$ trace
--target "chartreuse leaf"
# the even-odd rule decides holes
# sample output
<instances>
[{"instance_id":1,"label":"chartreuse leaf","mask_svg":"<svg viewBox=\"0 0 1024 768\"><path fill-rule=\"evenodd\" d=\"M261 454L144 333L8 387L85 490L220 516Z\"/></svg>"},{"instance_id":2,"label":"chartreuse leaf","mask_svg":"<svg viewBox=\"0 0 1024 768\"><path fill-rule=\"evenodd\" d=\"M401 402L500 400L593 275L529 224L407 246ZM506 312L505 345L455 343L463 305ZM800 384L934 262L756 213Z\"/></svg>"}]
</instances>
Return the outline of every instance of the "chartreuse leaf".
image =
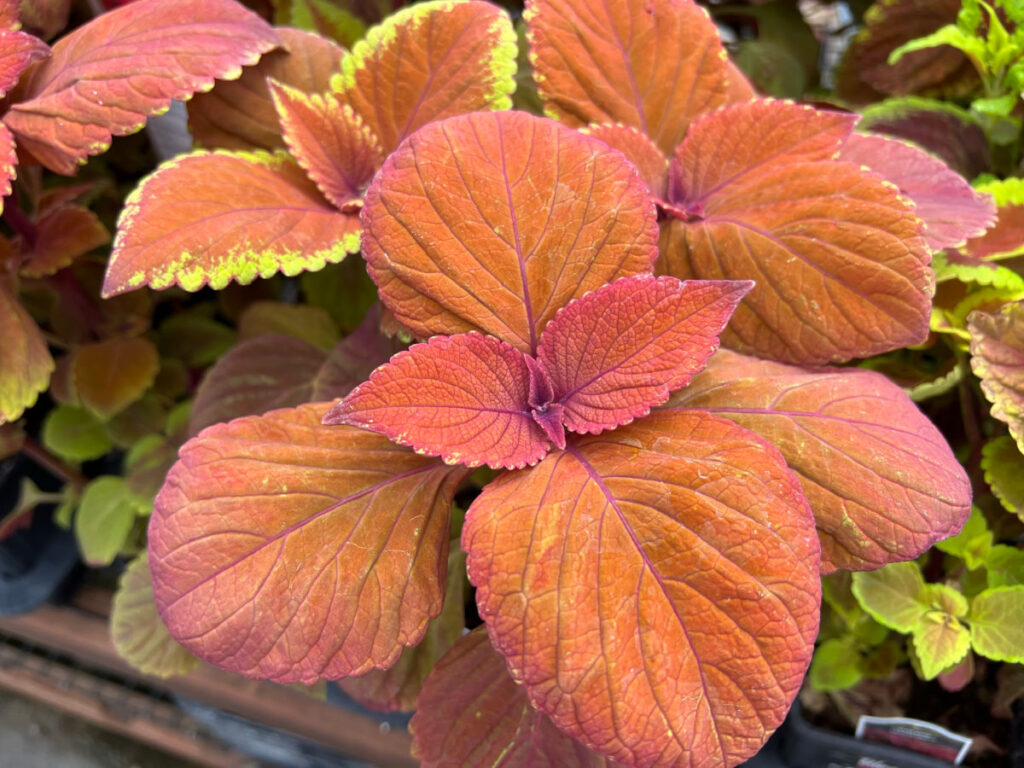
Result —
<instances>
[{"instance_id":1,"label":"chartreuse leaf","mask_svg":"<svg viewBox=\"0 0 1024 768\"><path fill-rule=\"evenodd\" d=\"M813 372L720 350L691 384L671 398L671 407L703 410L724 416L759 434L778 447L798 477L814 513L822 546L823 571L875 569L891 561L914 558L936 542L958 532L969 514L972 495L970 481L940 432L897 385L878 373L849 368Z\"/></svg>"},{"instance_id":2,"label":"chartreuse leaf","mask_svg":"<svg viewBox=\"0 0 1024 768\"><path fill-rule=\"evenodd\" d=\"M48 414L43 424L42 441L45 447L64 459L77 462L93 459L103 455L113 447L102 422L87 409L66 405L59 405Z\"/></svg>"},{"instance_id":3,"label":"chartreuse leaf","mask_svg":"<svg viewBox=\"0 0 1024 768\"><path fill-rule=\"evenodd\" d=\"M74 531L85 561L92 566L109 565L125 544L135 521L137 509L123 478L114 476L102 476L90 482L83 493L74 521Z\"/></svg>"},{"instance_id":4,"label":"chartreuse leaf","mask_svg":"<svg viewBox=\"0 0 1024 768\"><path fill-rule=\"evenodd\" d=\"M363 253L383 301L400 322L420 338L478 329L532 354L542 331L560 307L579 296L617 278L649 271L654 261L657 232L655 212L644 185L626 159L599 141L553 122L515 111L459 116L422 128L389 157L368 190L363 215Z\"/></svg>"},{"instance_id":5,"label":"chartreuse leaf","mask_svg":"<svg viewBox=\"0 0 1024 768\"><path fill-rule=\"evenodd\" d=\"M443 611L429 623L424 639L417 645L404 650L397 663L388 669L372 671L363 676L346 678L339 681L339 686L348 694L365 705L377 710L392 711L411 711L415 709L424 681L436 664L461 637L465 628L466 579L465 570L465 555L459 548L456 540L449 555Z\"/></svg>"},{"instance_id":6,"label":"chartreuse leaf","mask_svg":"<svg viewBox=\"0 0 1024 768\"><path fill-rule=\"evenodd\" d=\"M234 150L272 150L285 148L277 115L267 84L269 79L309 94L326 92L329 88L330 77L339 70L345 51L335 43L319 35L297 29L284 27L275 30L285 47L264 55L256 66L245 68L237 80L219 82L209 93L198 93L188 104L189 124L196 146L209 149L220 148Z\"/></svg>"},{"instance_id":7,"label":"chartreuse leaf","mask_svg":"<svg viewBox=\"0 0 1024 768\"><path fill-rule=\"evenodd\" d=\"M39 393L46 389L55 365L41 332L36 324L18 301L14 292L4 280L0 277L0 339L4 340L0 346L0 424L16 420L26 409L35 403Z\"/></svg>"},{"instance_id":8,"label":"chartreuse leaf","mask_svg":"<svg viewBox=\"0 0 1024 768\"><path fill-rule=\"evenodd\" d=\"M933 257L933 266L938 284L952 279L992 288L1010 295L1024 294L1024 278L1012 270L997 263L974 258L954 252L939 252Z\"/></svg>"},{"instance_id":9,"label":"chartreuse leaf","mask_svg":"<svg viewBox=\"0 0 1024 768\"><path fill-rule=\"evenodd\" d=\"M926 680L931 680L941 673L960 663L971 648L971 632L956 618L946 613L935 611L925 615L913 633L913 647L919 663L921 676Z\"/></svg>"},{"instance_id":10,"label":"chartreuse leaf","mask_svg":"<svg viewBox=\"0 0 1024 768\"><path fill-rule=\"evenodd\" d=\"M663 224L658 271L684 279L756 279L756 286L739 307L722 337L724 346L785 362L819 364L872 355L923 341L928 332L933 288L929 249L919 233L920 221L893 185L858 166L832 159L852 130L854 117L787 103L761 100L725 107L695 124L677 150L670 171L668 219Z\"/></svg>"},{"instance_id":11,"label":"chartreuse leaf","mask_svg":"<svg viewBox=\"0 0 1024 768\"><path fill-rule=\"evenodd\" d=\"M118 653L136 669L145 674L164 678L184 674L199 666L199 660L173 640L159 616L154 599L147 554L143 553L131 562L122 575L113 602L111 614L111 638Z\"/></svg>"},{"instance_id":12,"label":"chartreuse leaf","mask_svg":"<svg viewBox=\"0 0 1024 768\"><path fill-rule=\"evenodd\" d=\"M309 95L285 85L271 82L270 87L285 141L291 153L324 195L336 206L347 210L346 206L358 206L366 187L384 157L378 139L357 113L336 94L330 93Z\"/></svg>"},{"instance_id":13,"label":"chartreuse leaf","mask_svg":"<svg viewBox=\"0 0 1024 768\"><path fill-rule=\"evenodd\" d=\"M991 548L984 564L987 578L987 586L992 587L1003 586L1024 585L1024 551L1012 546L997 544Z\"/></svg>"},{"instance_id":14,"label":"chartreuse leaf","mask_svg":"<svg viewBox=\"0 0 1024 768\"><path fill-rule=\"evenodd\" d=\"M421 640L430 618L441 612L452 497L465 472L420 456L368 431L320 424L328 404L311 404L210 427L184 445L156 501L149 533L149 558L157 607L172 636L194 654L225 669L280 682L305 682L356 675L395 664L403 648Z\"/></svg>"},{"instance_id":15,"label":"chartreuse leaf","mask_svg":"<svg viewBox=\"0 0 1024 768\"><path fill-rule=\"evenodd\" d=\"M440 768L444 766L499 765L505 768L555 768L560 765L578 768L602 768L613 765L602 756L588 749L555 726L548 717L531 706L524 687L517 684L509 674L502 655L494 650L484 629L480 628L461 638L439 662L425 682L417 711L410 724L413 735L413 751L425 768Z\"/></svg>"},{"instance_id":16,"label":"chartreuse leaf","mask_svg":"<svg viewBox=\"0 0 1024 768\"><path fill-rule=\"evenodd\" d=\"M1024 663L1024 585L998 587L987 590L973 597L967 619L970 624L971 645L977 653L990 659L1015 663Z\"/></svg>"},{"instance_id":17,"label":"chartreuse leaf","mask_svg":"<svg viewBox=\"0 0 1024 768\"><path fill-rule=\"evenodd\" d=\"M659 412L605 434L580 438L528 471L507 472L487 485L468 511L462 538L479 610L496 648L504 655L514 678L525 686L530 701L566 732L611 759L646 765L736 764L754 753L785 716L807 670L817 629L820 592L818 545L811 516L797 483L775 448L752 433L716 416L695 412Z\"/></svg>"},{"instance_id":18,"label":"chartreuse leaf","mask_svg":"<svg viewBox=\"0 0 1024 768\"><path fill-rule=\"evenodd\" d=\"M622 279L582 297L560 310L541 336L537 358L551 378L554 401L562 407L565 428L575 432L596 434L646 415L652 407L665 403L670 392L686 386L718 347L718 337L739 301L754 287L751 281L709 281L685 283L670 277L639 276Z\"/></svg>"},{"instance_id":19,"label":"chartreuse leaf","mask_svg":"<svg viewBox=\"0 0 1024 768\"><path fill-rule=\"evenodd\" d=\"M994 494L1008 511L1015 513L1024 519L1024 458L1013 439L1004 436L995 439L986 444L982 451L981 465L985 475L985 479Z\"/></svg>"},{"instance_id":20,"label":"chartreuse leaf","mask_svg":"<svg viewBox=\"0 0 1024 768\"><path fill-rule=\"evenodd\" d=\"M140 337L117 337L81 346L75 352L72 364L72 374L75 388L82 404L102 419L107 420L140 398L153 383L160 366L159 356L155 345L147 339Z\"/></svg>"},{"instance_id":21,"label":"chartreuse leaf","mask_svg":"<svg viewBox=\"0 0 1024 768\"><path fill-rule=\"evenodd\" d=\"M962 529L957 535L936 543L936 547L942 551L963 559L968 569L973 570L983 566L993 544L993 533L989 530L984 516L979 508L973 507L970 516Z\"/></svg>"},{"instance_id":22,"label":"chartreuse leaf","mask_svg":"<svg viewBox=\"0 0 1024 768\"><path fill-rule=\"evenodd\" d=\"M897 186L902 194L909 198L915 204L915 213L923 221L925 241L930 249L937 250L962 245L967 238L980 236L996 221L996 206L991 196L977 192L961 177L940 160L905 142L879 136L854 133L845 143L839 156L841 160L866 166Z\"/></svg>"},{"instance_id":23,"label":"chartreuse leaf","mask_svg":"<svg viewBox=\"0 0 1024 768\"><path fill-rule=\"evenodd\" d=\"M508 14L497 6L477 0L458 2L432 0L401 9L368 32L342 61L342 72L332 78L331 85L362 119L379 141L384 154L390 154L403 139L430 122L471 111L511 109L515 80L517 48L515 32Z\"/></svg>"},{"instance_id":24,"label":"chartreuse leaf","mask_svg":"<svg viewBox=\"0 0 1024 768\"><path fill-rule=\"evenodd\" d=\"M873 571L858 572L853 574L852 590L862 607L881 624L904 633L909 633L919 624L927 609L920 597L925 585L919 567L913 562L896 562Z\"/></svg>"},{"instance_id":25,"label":"chartreuse leaf","mask_svg":"<svg viewBox=\"0 0 1024 768\"><path fill-rule=\"evenodd\" d=\"M1020 451L1024 452L1024 347L1024 301L1015 301L1006 304L996 312L990 313L975 311L968 317L967 326L971 336L971 363L973 371L980 379L983 392L992 405L991 412L994 417L1006 423Z\"/></svg>"},{"instance_id":26,"label":"chartreuse leaf","mask_svg":"<svg viewBox=\"0 0 1024 768\"><path fill-rule=\"evenodd\" d=\"M107 149L112 135L124 135L141 129L147 117L166 112L172 100L187 100L193 93L211 88L215 78L233 79L241 74L241 66L256 63L260 55L279 45L279 39L270 27L257 16L232 0L179 0L171 4L158 0L141 0L101 16L56 42L51 56L27 72L16 103L10 107L3 120L23 148L48 169L71 175L88 156Z\"/></svg>"},{"instance_id":27,"label":"chartreuse leaf","mask_svg":"<svg viewBox=\"0 0 1024 768\"><path fill-rule=\"evenodd\" d=\"M583 0L529 0L525 12L534 76L547 114L576 127L594 123L621 123L643 131L666 154L673 152L697 117L727 102L727 61L718 32L705 10L690 0L632 0L610 4L594 3Z\"/></svg>"},{"instance_id":28,"label":"chartreuse leaf","mask_svg":"<svg viewBox=\"0 0 1024 768\"><path fill-rule=\"evenodd\" d=\"M842 637L827 640L820 644L815 651L809 670L809 682L814 689L820 691L835 691L850 688L862 679L859 650L853 637Z\"/></svg>"},{"instance_id":29,"label":"chartreuse leaf","mask_svg":"<svg viewBox=\"0 0 1024 768\"><path fill-rule=\"evenodd\" d=\"M146 285L159 290L175 284L192 292L208 284L218 290L233 281L243 284L280 272L293 276L305 270L316 270L359 250L359 223L357 215L340 212L326 201L296 162L283 153L191 153L164 163L129 195L122 212L103 287L105 298Z\"/></svg>"},{"instance_id":30,"label":"chartreuse leaf","mask_svg":"<svg viewBox=\"0 0 1024 768\"><path fill-rule=\"evenodd\" d=\"M472 333L452 336L436 336L394 356L325 415L325 424L345 424L377 432L400 444L412 447L419 453L440 457L449 464L517 468L537 463L552 445L541 423L533 414L536 407L550 403L550 386L544 402L534 402L535 377L521 351L493 337ZM561 444L566 442L562 431Z\"/></svg>"}]
</instances>

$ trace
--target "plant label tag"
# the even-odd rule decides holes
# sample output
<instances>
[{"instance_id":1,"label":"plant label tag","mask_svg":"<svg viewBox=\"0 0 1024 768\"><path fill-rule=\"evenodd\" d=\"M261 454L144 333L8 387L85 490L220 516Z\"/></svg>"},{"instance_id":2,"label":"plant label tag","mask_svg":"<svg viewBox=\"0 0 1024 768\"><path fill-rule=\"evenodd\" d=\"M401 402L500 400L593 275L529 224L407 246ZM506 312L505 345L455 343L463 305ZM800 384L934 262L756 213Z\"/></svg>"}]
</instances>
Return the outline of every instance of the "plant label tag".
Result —
<instances>
[{"instance_id":1,"label":"plant label tag","mask_svg":"<svg viewBox=\"0 0 1024 768\"><path fill-rule=\"evenodd\" d=\"M855 734L856 738L867 741L891 745L944 760L958 766L965 756L973 740L951 732L933 723L907 718L895 717L887 718L868 716L860 716Z\"/></svg>"}]
</instances>

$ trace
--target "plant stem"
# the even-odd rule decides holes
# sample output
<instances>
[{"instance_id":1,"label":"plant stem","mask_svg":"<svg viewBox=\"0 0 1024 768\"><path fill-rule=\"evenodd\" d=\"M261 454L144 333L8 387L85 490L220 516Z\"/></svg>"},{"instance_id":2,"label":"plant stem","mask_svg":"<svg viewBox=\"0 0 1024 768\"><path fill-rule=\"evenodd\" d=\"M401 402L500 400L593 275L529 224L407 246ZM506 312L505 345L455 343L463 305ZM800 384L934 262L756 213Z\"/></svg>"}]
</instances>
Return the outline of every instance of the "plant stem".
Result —
<instances>
[{"instance_id":1,"label":"plant stem","mask_svg":"<svg viewBox=\"0 0 1024 768\"><path fill-rule=\"evenodd\" d=\"M31 437L26 437L21 451L34 462L71 486L79 493L83 490L88 481L81 473L53 455Z\"/></svg>"}]
</instances>

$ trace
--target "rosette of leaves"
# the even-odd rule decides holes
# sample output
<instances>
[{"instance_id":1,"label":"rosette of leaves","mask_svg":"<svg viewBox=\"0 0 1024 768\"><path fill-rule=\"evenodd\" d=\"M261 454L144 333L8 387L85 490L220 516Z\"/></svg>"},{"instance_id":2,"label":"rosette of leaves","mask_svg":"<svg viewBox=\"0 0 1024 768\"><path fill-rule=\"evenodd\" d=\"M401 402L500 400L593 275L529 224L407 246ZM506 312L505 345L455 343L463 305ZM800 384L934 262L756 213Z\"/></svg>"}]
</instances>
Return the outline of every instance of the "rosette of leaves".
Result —
<instances>
[{"instance_id":1,"label":"rosette of leaves","mask_svg":"<svg viewBox=\"0 0 1024 768\"><path fill-rule=\"evenodd\" d=\"M74 30L51 46L19 29L17 0L0 1L0 94L6 94L0 128L0 195L5 197L4 221L19 235L0 255L0 368L0 423L17 419L47 386L55 366L43 333L19 299L22 281L43 278L66 282L75 280L66 269L79 257L108 240L107 231L93 214L77 204L75 192L55 192L45 196L23 192L20 202L9 197L20 161L71 176L89 156L107 150L113 136L137 132L149 117L166 111L172 99L187 99L194 93L211 87L215 78L237 77L241 69L278 44L278 37L266 23L232 0L191 0L174 3L145 0L106 14Z\"/></svg>"},{"instance_id":2,"label":"rosette of leaves","mask_svg":"<svg viewBox=\"0 0 1024 768\"><path fill-rule=\"evenodd\" d=\"M250 75L248 82L205 101L192 118L200 122L199 141L212 132L215 142L258 148L193 152L165 163L132 193L121 216L103 290L106 297L144 286L160 289L176 284L192 292L206 285L220 289L233 280L243 284L281 272L287 275L319 270L359 250L359 215L366 186L383 161L404 137L430 121L474 110L510 109L515 73L515 34L507 13L479 0L452 2L438 0L405 8L370 30L350 52L313 35L290 33L290 57L270 60ZM327 91L319 92L324 74L333 71Z\"/></svg>"},{"instance_id":3,"label":"rosette of leaves","mask_svg":"<svg viewBox=\"0 0 1024 768\"><path fill-rule=\"evenodd\" d=\"M758 283L738 308L722 339L730 349L797 364L823 364L876 354L925 340L935 280L929 267L931 251L982 233L993 217L992 204L939 161L908 145L853 135L857 117L779 101L757 99L730 68L717 31L704 10L689 0L620 2L610 9L580 0L530 0L525 13L533 74L546 114L596 136L622 152L638 167L662 216L657 272L685 279L752 279Z\"/></svg>"},{"instance_id":4,"label":"rosette of leaves","mask_svg":"<svg viewBox=\"0 0 1024 768\"><path fill-rule=\"evenodd\" d=\"M172 636L199 657L242 674L285 682L373 675L379 700L418 690L420 675L380 671L417 668L408 654L444 655L420 690L414 743L427 766L502 754L563 764L734 765L755 752L785 715L807 669L818 625L819 571L907 559L959 529L969 508L970 486L942 438L899 388L871 372L808 370L716 351L719 334L751 283L729 280L687 282L651 273L658 256L657 208L633 166L603 142L541 117L500 112L453 117L427 126L406 139L386 161L365 195L362 251L384 304L422 343L396 355L339 403L313 403L208 427L184 446L158 497L148 534L155 603ZM417 646L445 605L452 499L480 464L502 470L470 503L460 537L485 628L451 645L456 632L435 633L428 652Z\"/></svg>"}]
</instances>

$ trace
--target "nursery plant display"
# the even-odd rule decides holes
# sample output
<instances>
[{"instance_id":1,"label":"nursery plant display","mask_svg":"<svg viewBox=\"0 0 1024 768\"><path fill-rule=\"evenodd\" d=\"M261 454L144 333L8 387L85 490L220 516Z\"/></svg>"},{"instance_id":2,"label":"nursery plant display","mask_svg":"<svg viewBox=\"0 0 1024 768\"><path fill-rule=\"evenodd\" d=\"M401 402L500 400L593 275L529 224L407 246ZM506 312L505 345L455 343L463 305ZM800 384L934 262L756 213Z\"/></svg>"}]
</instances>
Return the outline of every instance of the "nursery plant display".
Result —
<instances>
[{"instance_id":1,"label":"nursery plant display","mask_svg":"<svg viewBox=\"0 0 1024 768\"><path fill-rule=\"evenodd\" d=\"M923 15L901 0L870 9L837 74L837 93L865 113L761 96L722 44L721 30L760 36L737 59L761 86L816 88L810 27L791 67L773 36L796 14L773 3L708 9L690 0L528 0L520 16L481 0L390 5L305 0L252 5L280 28L227 0L199 2L185 15L156 0L140 0L80 26L49 50L10 21L11 97L4 120L23 161L65 174L175 99L187 99L195 151L164 161L123 198L108 259L86 255L109 241L94 184L53 187L48 174L21 175L5 203L8 343L0 349L0 409L13 452L25 438L16 421L44 389L57 404L25 445L71 480L60 500L90 563L131 555L112 618L117 647L139 668L157 675L181 674L202 660L244 675L285 683L333 680L372 708L413 710L414 753L427 765L735 766L759 751L805 685L838 693L911 661L923 678L966 686L983 658L1011 665L1024 659L1018 469L1020 446L1020 216L1017 9L976 2ZM910 63L922 77L890 99L888 69ZM169 51L136 73L139 30ZM117 451L124 450L119 472L87 463ZM948 139L947 125L976 131L964 147Z\"/></svg>"}]
</instances>

